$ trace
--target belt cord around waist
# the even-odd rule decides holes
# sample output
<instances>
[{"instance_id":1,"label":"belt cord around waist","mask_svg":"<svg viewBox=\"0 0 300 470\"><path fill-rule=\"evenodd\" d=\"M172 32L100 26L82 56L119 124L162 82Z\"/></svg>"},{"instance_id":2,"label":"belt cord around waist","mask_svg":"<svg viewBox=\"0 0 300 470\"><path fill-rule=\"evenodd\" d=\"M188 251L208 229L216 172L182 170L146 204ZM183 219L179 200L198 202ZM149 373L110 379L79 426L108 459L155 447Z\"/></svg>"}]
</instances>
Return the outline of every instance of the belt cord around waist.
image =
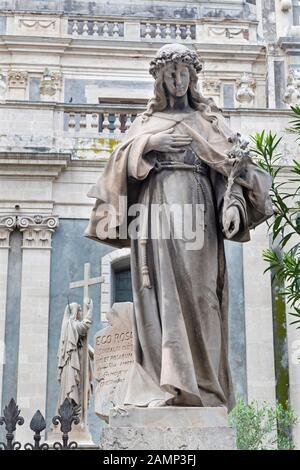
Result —
<instances>
[{"instance_id":1,"label":"belt cord around waist","mask_svg":"<svg viewBox=\"0 0 300 470\"><path fill-rule=\"evenodd\" d=\"M141 254L141 262L142 286L146 288L152 288L150 278L147 255L148 231L148 219L144 222L146 226L143 227L143 231L144 233L140 240ZM164 170L180 169L193 171L195 173L199 173L207 175L207 169L200 164L187 164L183 162L170 161L166 161L162 162L156 161L153 169L157 172ZM203 188L201 188L204 196L205 199Z\"/></svg>"},{"instance_id":2,"label":"belt cord around waist","mask_svg":"<svg viewBox=\"0 0 300 470\"><path fill-rule=\"evenodd\" d=\"M183 162L171 161L156 161L154 167L154 171L159 172L165 170L179 169L192 171L206 175L208 174L208 172L206 168L201 164L188 164Z\"/></svg>"}]
</instances>

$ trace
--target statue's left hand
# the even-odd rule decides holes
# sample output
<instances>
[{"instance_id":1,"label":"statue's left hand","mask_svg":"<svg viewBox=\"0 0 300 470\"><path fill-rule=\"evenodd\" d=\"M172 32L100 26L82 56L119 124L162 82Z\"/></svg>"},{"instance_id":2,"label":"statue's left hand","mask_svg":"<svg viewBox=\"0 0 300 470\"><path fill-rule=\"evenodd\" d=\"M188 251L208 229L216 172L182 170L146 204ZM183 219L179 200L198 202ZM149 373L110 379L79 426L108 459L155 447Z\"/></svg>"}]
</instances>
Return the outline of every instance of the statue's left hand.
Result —
<instances>
[{"instance_id":1,"label":"statue's left hand","mask_svg":"<svg viewBox=\"0 0 300 470\"><path fill-rule=\"evenodd\" d=\"M223 215L223 228L226 238L230 239L236 235L239 229L240 223L240 217L238 208L236 206L232 206L228 208L227 209Z\"/></svg>"}]
</instances>

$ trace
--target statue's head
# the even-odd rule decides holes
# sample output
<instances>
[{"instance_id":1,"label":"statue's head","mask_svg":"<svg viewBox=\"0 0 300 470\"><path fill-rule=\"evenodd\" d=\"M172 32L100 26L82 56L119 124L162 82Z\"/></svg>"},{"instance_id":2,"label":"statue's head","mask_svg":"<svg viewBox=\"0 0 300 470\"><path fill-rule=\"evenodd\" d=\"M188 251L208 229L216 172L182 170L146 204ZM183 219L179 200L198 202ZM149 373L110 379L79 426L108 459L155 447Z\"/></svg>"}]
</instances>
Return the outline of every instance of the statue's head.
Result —
<instances>
[{"instance_id":1,"label":"statue's head","mask_svg":"<svg viewBox=\"0 0 300 470\"><path fill-rule=\"evenodd\" d=\"M196 53L182 44L168 44L159 49L154 59L150 63L150 74L155 78L156 84L161 83L164 88L164 91L166 95L170 94L176 97L184 96L188 91L193 92L193 86L197 84L198 78L197 74L203 69Z\"/></svg>"},{"instance_id":2,"label":"statue's head","mask_svg":"<svg viewBox=\"0 0 300 470\"><path fill-rule=\"evenodd\" d=\"M158 50L157 54L151 62L149 72L155 78L154 89L154 96L149 102L146 110L143 116L145 120L157 111L162 111L167 108L169 96L181 97L187 94L189 104L191 108L198 109L203 112L218 111L218 109L212 100L204 98L198 90L198 74L202 69L202 65L196 52L181 44L167 44Z\"/></svg>"},{"instance_id":3,"label":"statue's head","mask_svg":"<svg viewBox=\"0 0 300 470\"><path fill-rule=\"evenodd\" d=\"M79 304L75 302L68 304L68 307L67 307L70 318L76 320L81 320L82 318L82 310L80 304Z\"/></svg>"}]
</instances>

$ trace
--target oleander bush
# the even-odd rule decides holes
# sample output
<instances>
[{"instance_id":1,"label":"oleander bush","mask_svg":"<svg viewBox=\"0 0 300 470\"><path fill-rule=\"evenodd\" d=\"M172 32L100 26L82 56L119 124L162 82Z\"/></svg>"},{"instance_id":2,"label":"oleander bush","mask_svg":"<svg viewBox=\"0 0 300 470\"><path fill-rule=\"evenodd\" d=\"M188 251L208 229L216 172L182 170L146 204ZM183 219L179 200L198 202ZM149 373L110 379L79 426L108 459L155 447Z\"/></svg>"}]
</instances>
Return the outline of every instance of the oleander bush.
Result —
<instances>
[{"instance_id":1,"label":"oleander bush","mask_svg":"<svg viewBox=\"0 0 300 470\"><path fill-rule=\"evenodd\" d=\"M269 264L267 271L271 271L273 281L282 286L277 292L286 302L290 309L289 314L293 316L293 323L300 329L300 197L300 162L294 160L291 170L291 178L285 179L282 173L285 170L281 163L282 155L276 151L281 139L271 132L263 131L252 136L254 146L251 150L256 156L256 161L260 167L267 171L271 176L273 181L270 194L274 209L274 217L268 222L273 243L275 247L263 251L263 257ZM295 117L291 122L292 126L288 131L300 137L300 107L291 107ZM294 192L290 190L291 183L295 188Z\"/></svg>"},{"instance_id":2,"label":"oleander bush","mask_svg":"<svg viewBox=\"0 0 300 470\"><path fill-rule=\"evenodd\" d=\"M241 399L238 399L235 407L231 412L229 416L230 425L236 430L237 436L237 448L240 450L293 450L294 446L291 433L291 427L297 423L297 417L288 403L285 407L278 403L273 407L266 403L260 404L255 400L247 404Z\"/></svg>"}]
</instances>

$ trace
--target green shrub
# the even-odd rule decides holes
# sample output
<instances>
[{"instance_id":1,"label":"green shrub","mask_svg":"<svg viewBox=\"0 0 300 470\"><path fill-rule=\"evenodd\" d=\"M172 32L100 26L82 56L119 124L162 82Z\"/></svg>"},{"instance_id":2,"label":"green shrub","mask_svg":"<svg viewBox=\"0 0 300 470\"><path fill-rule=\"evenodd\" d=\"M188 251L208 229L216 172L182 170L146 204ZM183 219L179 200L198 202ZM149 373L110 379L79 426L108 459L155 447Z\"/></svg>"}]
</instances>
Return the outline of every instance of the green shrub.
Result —
<instances>
[{"instance_id":1,"label":"green shrub","mask_svg":"<svg viewBox=\"0 0 300 470\"><path fill-rule=\"evenodd\" d=\"M239 398L236 405L229 415L230 425L236 430L237 436L237 448L241 450L268 450L272 449L289 450L294 450L294 445L292 439L290 430L291 426L296 424L297 419L290 405L283 407L280 403L273 407L266 403L260 404L256 401L246 404Z\"/></svg>"}]
</instances>

